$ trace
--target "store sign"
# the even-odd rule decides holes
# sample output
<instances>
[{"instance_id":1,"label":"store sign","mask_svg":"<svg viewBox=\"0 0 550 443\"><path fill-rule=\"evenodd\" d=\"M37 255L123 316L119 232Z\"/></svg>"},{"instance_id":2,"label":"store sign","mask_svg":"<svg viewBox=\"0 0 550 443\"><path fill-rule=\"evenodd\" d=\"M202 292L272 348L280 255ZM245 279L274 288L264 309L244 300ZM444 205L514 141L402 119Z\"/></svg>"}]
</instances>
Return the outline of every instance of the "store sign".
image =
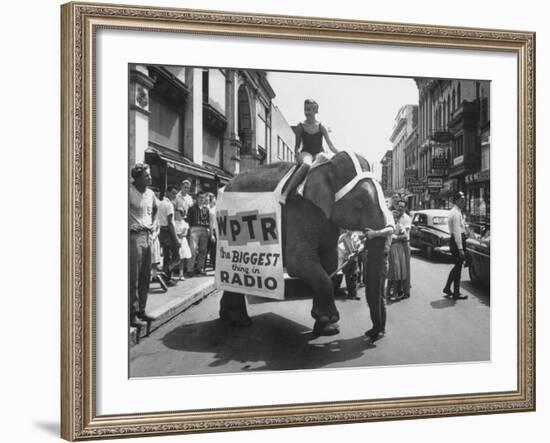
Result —
<instances>
[{"instance_id":1,"label":"store sign","mask_svg":"<svg viewBox=\"0 0 550 443\"><path fill-rule=\"evenodd\" d=\"M471 174L470 174L465 177L465 181L467 184L474 183L489 181L490 179L490 170L484 170Z\"/></svg>"},{"instance_id":2,"label":"store sign","mask_svg":"<svg viewBox=\"0 0 550 443\"><path fill-rule=\"evenodd\" d=\"M456 166L460 165L464 163L464 155L462 155L455 157L453 160L453 166Z\"/></svg>"},{"instance_id":3,"label":"store sign","mask_svg":"<svg viewBox=\"0 0 550 443\"><path fill-rule=\"evenodd\" d=\"M449 167L449 161L450 143L438 143L433 146L432 151L431 174L434 175L443 176L447 175Z\"/></svg>"},{"instance_id":4,"label":"store sign","mask_svg":"<svg viewBox=\"0 0 550 443\"><path fill-rule=\"evenodd\" d=\"M410 192L414 194L424 192L424 191L426 187L424 182L420 180L416 179L409 179L407 183L407 188Z\"/></svg>"},{"instance_id":5,"label":"store sign","mask_svg":"<svg viewBox=\"0 0 550 443\"><path fill-rule=\"evenodd\" d=\"M430 189L441 189L443 185L443 179L441 178L428 178L427 181L427 187Z\"/></svg>"},{"instance_id":6,"label":"store sign","mask_svg":"<svg viewBox=\"0 0 550 443\"><path fill-rule=\"evenodd\" d=\"M284 299L284 274L282 260L281 221L281 209L276 195L272 192L243 193L239 192L219 192L216 208L217 234L218 236L215 275L216 287L220 289L280 300Z\"/></svg>"},{"instance_id":7,"label":"store sign","mask_svg":"<svg viewBox=\"0 0 550 443\"><path fill-rule=\"evenodd\" d=\"M425 186L424 182L417 178L418 174L418 169L405 169L405 177L406 187L409 192L413 193L419 193L424 191Z\"/></svg>"}]
</instances>

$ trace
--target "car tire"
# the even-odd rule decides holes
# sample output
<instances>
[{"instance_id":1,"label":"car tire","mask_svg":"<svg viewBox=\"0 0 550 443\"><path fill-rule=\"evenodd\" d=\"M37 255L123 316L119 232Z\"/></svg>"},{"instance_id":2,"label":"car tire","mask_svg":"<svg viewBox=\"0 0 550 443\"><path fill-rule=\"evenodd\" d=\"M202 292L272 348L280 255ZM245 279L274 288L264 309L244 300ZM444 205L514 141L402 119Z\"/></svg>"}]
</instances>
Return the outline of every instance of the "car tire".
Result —
<instances>
[{"instance_id":1,"label":"car tire","mask_svg":"<svg viewBox=\"0 0 550 443\"><path fill-rule=\"evenodd\" d=\"M433 260L434 252L434 248L431 246L426 246L425 249L425 254L427 259L429 260Z\"/></svg>"}]
</instances>

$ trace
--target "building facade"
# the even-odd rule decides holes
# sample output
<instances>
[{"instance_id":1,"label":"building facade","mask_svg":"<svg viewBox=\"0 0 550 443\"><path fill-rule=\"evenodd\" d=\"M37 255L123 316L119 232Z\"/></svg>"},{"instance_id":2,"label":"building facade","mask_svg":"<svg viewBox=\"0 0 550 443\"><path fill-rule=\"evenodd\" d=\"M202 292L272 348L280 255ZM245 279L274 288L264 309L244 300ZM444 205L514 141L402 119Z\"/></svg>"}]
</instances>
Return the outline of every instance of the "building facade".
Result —
<instances>
[{"instance_id":1,"label":"building facade","mask_svg":"<svg viewBox=\"0 0 550 443\"><path fill-rule=\"evenodd\" d=\"M392 177L391 182L393 191L403 195L408 194L406 179L407 160L406 155L406 148L410 143L410 139L416 130L418 115L418 105L405 105L400 108L396 116L390 139L392 146Z\"/></svg>"},{"instance_id":2,"label":"building facade","mask_svg":"<svg viewBox=\"0 0 550 443\"><path fill-rule=\"evenodd\" d=\"M405 185L406 189L405 198L410 209L415 209L418 207L421 200L421 194L423 190L423 184L418 179L418 165L419 159L417 118L412 128L411 132L407 137L405 141Z\"/></svg>"},{"instance_id":3,"label":"building facade","mask_svg":"<svg viewBox=\"0 0 550 443\"><path fill-rule=\"evenodd\" d=\"M387 150L380 162L381 164L381 186L386 197L388 198L393 191L392 176L393 178L392 165L392 150Z\"/></svg>"},{"instance_id":4,"label":"building facade","mask_svg":"<svg viewBox=\"0 0 550 443\"><path fill-rule=\"evenodd\" d=\"M490 131L490 83L481 81L426 79L415 79L419 92L418 147L418 178L425 186L418 207L429 208L450 207L453 194L460 190L467 195L467 211L474 217L488 217L490 202L489 167Z\"/></svg>"},{"instance_id":5,"label":"building facade","mask_svg":"<svg viewBox=\"0 0 550 443\"><path fill-rule=\"evenodd\" d=\"M131 65L129 75L129 168L137 162L145 162L150 165L154 185L163 192L170 185L179 185L184 178L192 182L191 192L208 191L216 193L219 187L224 185L235 175L244 170L254 168L264 163L274 161L273 148L277 143L289 145L294 141L292 130L272 101L275 96L264 71L148 65Z\"/></svg>"}]
</instances>

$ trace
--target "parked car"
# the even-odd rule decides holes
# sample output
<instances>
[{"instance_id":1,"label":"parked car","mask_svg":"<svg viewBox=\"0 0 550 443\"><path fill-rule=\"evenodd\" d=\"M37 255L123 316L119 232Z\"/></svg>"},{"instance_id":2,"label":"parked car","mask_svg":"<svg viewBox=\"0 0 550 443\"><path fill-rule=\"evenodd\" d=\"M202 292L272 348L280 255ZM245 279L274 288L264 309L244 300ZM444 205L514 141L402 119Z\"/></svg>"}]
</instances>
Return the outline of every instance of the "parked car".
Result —
<instances>
[{"instance_id":1,"label":"parked car","mask_svg":"<svg viewBox=\"0 0 550 443\"><path fill-rule=\"evenodd\" d=\"M480 233L471 232L469 237L466 241L466 252L469 263L469 273L471 282L489 287L490 285L490 227L486 226Z\"/></svg>"},{"instance_id":2,"label":"parked car","mask_svg":"<svg viewBox=\"0 0 550 443\"><path fill-rule=\"evenodd\" d=\"M415 212L412 218L412 223L410 235L410 246L417 248L422 249L429 260L433 259L435 253L451 254L449 246L450 237L448 225L448 219L450 211L445 209L429 209L427 210L420 210Z\"/></svg>"}]
</instances>

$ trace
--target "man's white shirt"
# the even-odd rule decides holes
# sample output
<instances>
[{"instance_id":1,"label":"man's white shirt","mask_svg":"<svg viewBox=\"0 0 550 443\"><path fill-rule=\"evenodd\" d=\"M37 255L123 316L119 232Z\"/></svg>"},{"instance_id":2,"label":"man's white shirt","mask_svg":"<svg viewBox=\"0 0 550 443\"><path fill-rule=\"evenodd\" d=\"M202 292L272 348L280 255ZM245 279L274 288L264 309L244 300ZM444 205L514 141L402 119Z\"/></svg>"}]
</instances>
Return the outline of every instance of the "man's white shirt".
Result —
<instances>
[{"instance_id":1,"label":"man's white shirt","mask_svg":"<svg viewBox=\"0 0 550 443\"><path fill-rule=\"evenodd\" d=\"M133 184L130 185L129 200L129 224L131 230L152 229L153 219L153 210L156 198L152 190L146 188L142 194Z\"/></svg>"},{"instance_id":2,"label":"man's white shirt","mask_svg":"<svg viewBox=\"0 0 550 443\"><path fill-rule=\"evenodd\" d=\"M158 216L158 225L161 227L168 226L168 217L172 214L172 223L174 220L174 206L172 202L165 196L159 205Z\"/></svg>"},{"instance_id":3,"label":"man's white shirt","mask_svg":"<svg viewBox=\"0 0 550 443\"><path fill-rule=\"evenodd\" d=\"M465 222L464 217L461 210L455 204L450 212L448 219L448 225L450 234L454 237L456 243L459 249L463 249L462 244L462 234L466 233L466 226Z\"/></svg>"}]
</instances>

